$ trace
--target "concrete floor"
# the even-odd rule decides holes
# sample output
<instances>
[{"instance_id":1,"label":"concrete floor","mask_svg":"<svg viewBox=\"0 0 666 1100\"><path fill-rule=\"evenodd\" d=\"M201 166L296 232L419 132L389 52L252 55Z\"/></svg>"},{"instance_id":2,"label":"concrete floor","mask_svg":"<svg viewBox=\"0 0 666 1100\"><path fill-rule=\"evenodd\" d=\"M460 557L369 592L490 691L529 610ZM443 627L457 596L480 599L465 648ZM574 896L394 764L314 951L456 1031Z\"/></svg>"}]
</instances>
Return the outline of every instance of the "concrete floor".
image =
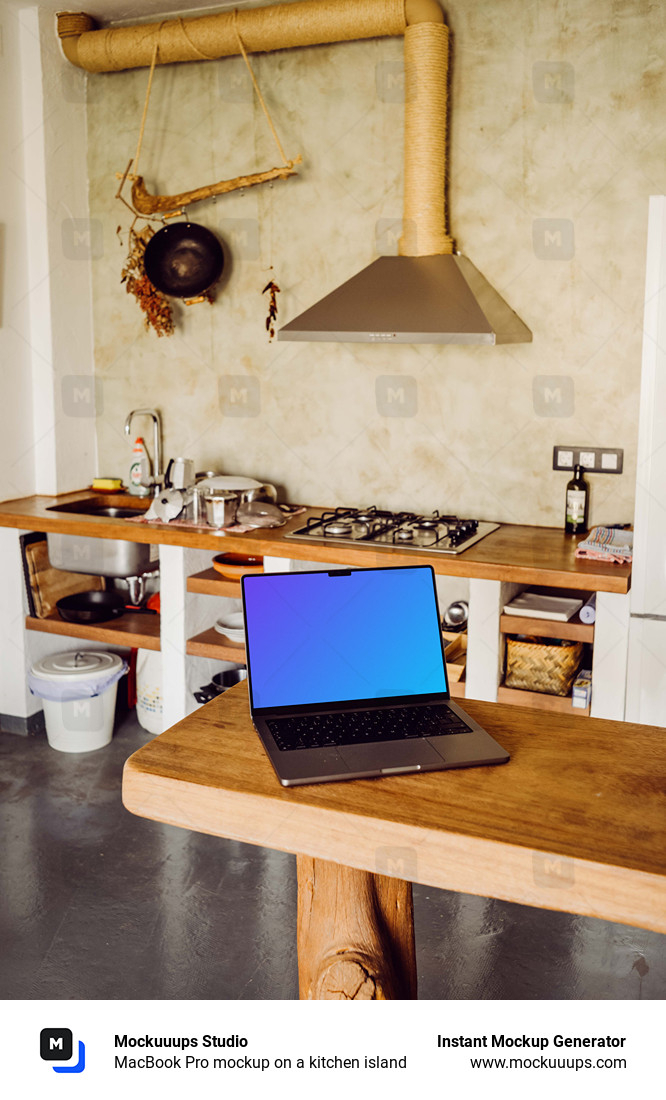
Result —
<instances>
[{"instance_id":1,"label":"concrete floor","mask_svg":"<svg viewBox=\"0 0 666 1100\"><path fill-rule=\"evenodd\" d=\"M51 750L45 739L0 735L0 998L273 999L297 997L295 857L133 818L120 802L121 769L125 758L149 738L130 715L123 719L110 746L88 754L68 755ZM416 886L414 892L419 991L421 999L662 999L666 997L666 936L624 926Z\"/></svg>"}]
</instances>

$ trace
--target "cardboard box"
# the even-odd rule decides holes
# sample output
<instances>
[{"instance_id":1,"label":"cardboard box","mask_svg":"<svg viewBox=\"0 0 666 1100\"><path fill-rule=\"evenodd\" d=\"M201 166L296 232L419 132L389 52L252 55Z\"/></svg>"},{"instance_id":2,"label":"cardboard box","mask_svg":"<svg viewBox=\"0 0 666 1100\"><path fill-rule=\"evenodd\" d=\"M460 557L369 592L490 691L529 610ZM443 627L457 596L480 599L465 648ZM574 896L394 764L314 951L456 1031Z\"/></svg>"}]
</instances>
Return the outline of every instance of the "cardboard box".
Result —
<instances>
[{"instance_id":1,"label":"cardboard box","mask_svg":"<svg viewBox=\"0 0 666 1100\"><path fill-rule=\"evenodd\" d=\"M572 707L584 709L590 706L592 685L592 678L591 670L580 670L572 688Z\"/></svg>"}]
</instances>

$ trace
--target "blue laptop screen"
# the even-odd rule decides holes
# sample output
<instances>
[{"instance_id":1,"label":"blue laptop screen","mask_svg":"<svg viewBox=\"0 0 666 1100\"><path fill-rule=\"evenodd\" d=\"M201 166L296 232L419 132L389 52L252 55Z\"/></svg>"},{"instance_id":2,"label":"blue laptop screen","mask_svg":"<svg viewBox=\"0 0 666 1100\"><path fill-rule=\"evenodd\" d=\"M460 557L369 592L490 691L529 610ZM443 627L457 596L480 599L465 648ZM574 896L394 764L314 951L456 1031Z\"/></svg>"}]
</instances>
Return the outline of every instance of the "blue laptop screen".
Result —
<instances>
[{"instance_id":1,"label":"blue laptop screen","mask_svg":"<svg viewBox=\"0 0 666 1100\"><path fill-rule=\"evenodd\" d=\"M433 573L429 567L404 567L333 573L322 572L248 576L243 581L250 685L253 709L443 693L447 690Z\"/></svg>"}]
</instances>

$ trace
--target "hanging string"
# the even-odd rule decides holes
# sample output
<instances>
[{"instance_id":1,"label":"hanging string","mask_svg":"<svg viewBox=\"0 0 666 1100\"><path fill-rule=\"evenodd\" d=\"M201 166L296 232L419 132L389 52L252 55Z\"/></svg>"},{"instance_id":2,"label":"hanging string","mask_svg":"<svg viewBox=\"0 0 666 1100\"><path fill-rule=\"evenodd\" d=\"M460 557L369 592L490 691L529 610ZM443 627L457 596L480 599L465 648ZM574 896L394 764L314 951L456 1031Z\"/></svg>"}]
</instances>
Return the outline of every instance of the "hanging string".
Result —
<instances>
[{"instance_id":1,"label":"hanging string","mask_svg":"<svg viewBox=\"0 0 666 1100\"><path fill-rule=\"evenodd\" d=\"M159 41L156 41L154 46L150 71L139 135L136 153L134 160L134 171L133 175L138 175L138 169L139 159L144 133L145 126L153 79L159 47Z\"/></svg>"},{"instance_id":2,"label":"hanging string","mask_svg":"<svg viewBox=\"0 0 666 1100\"><path fill-rule=\"evenodd\" d=\"M285 154L268 110L249 61L238 27L238 10L234 8L233 19L233 23L234 29L240 50L246 65L256 93L270 128L280 155L285 165L291 164Z\"/></svg>"}]
</instances>

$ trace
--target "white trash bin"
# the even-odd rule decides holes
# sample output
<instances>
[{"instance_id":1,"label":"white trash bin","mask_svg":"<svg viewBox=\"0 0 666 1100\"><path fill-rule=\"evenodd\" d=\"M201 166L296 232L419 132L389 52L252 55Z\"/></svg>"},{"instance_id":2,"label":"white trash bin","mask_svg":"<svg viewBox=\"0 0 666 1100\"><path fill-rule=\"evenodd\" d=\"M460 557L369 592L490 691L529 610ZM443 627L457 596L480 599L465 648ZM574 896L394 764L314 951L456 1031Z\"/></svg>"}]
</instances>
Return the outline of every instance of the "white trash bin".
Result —
<instances>
[{"instance_id":1,"label":"white trash bin","mask_svg":"<svg viewBox=\"0 0 666 1100\"><path fill-rule=\"evenodd\" d=\"M74 753L93 751L108 744L112 738L118 680L127 672L127 663L118 655L104 651L82 650L51 655L37 662L32 666L29 677L30 690L43 701L47 737L49 745L58 751Z\"/></svg>"}]
</instances>

